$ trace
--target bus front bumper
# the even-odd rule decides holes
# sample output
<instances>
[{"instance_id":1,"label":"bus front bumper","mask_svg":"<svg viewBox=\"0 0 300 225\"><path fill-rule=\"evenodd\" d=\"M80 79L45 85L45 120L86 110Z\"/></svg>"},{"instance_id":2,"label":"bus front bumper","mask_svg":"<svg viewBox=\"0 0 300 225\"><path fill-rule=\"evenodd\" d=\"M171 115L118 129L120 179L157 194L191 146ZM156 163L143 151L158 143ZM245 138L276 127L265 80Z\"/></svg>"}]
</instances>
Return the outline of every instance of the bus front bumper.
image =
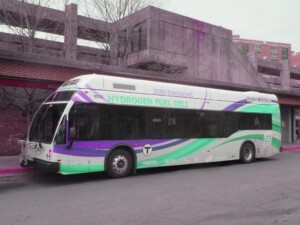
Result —
<instances>
[{"instance_id":1,"label":"bus front bumper","mask_svg":"<svg viewBox=\"0 0 300 225\"><path fill-rule=\"evenodd\" d=\"M31 167L37 168L39 170L50 172L56 173L59 172L60 166L61 165L57 162L50 162L42 160L35 158L31 159L33 160L28 161L28 165Z\"/></svg>"}]
</instances>

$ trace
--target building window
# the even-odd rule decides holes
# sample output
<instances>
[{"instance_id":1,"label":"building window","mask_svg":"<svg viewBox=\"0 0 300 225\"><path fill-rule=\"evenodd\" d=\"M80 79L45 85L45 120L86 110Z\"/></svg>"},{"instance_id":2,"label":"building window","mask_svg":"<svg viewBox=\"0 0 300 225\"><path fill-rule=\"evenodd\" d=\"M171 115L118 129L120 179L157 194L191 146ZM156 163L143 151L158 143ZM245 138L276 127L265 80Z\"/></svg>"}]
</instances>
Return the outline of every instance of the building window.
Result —
<instances>
[{"instance_id":1,"label":"building window","mask_svg":"<svg viewBox=\"0 0 300 225\"><path fill-rule=\"evenodd\" d=\"M282 60L288 59L288 48L282 48Z\"/></svg>"},{"instance_id":2,"label":"building window","mask_svg":"<svg viewBox=\"0 0 300 225\"><path fill-rule=\"evenodd\" d=\"M271 62L277 62L277 59L271 59Z\"/></svg>"},{"instance_id":3,"label":"building window","mask_svg":"<svg viewBox=\"0 0 300 225\"><path fill-rule=\"evenodd\" d=\"M247 54L249 50L249 48L248 44L242 44L242 52L245 54Z\"/></svg>"},{"instance_id":4,"label":"building window","mask_svg":"<svg viewBox=\"0 0 300 225\"><path fill-rule=\"evenodd\" d=\"M277 52L278 51L278 47L276 46L271 46L271 51L273 52Z\"/></svg>"},{"instance_id":5,"label":"building window","mask_svg":"<svg viewBox=\"0 0 300 225\"><path fill-rule=\"evenodd\" d=\"M277 58L277 53L271 53L271 55L273 58Z\"/></svg>"},{"instance_id":6,"label":"building window","mask_svg":"<svg viewBox=\"0 0 300 225\"><path fill-rule=\"evenodd\" d=\"M254 44L254 49L260 49L262 47L258 44Z\"/></svg>"},{"instance_id":7,"label":"building window","mask_svg":"<svg viewBox=\"0 0 300 225\"><path fill-rule=\"evenodd\" d=\"M259 51L255 51L255 53L258 57L259 56L261 52Z\"/></svg>"}]
</instances>

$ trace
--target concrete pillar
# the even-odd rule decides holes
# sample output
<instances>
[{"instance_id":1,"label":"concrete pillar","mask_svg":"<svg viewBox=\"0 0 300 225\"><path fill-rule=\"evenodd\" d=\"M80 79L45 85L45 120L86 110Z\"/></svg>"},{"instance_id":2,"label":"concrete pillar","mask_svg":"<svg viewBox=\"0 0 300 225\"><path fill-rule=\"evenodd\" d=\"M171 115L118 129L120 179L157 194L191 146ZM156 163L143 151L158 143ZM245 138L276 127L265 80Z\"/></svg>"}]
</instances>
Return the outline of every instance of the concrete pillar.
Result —
<instances>
[{"instance_id":1,"label":"concrete pillar","mask_svg":"<svg viewBox=\"0 0 300 225\"><path fill-rule=\"evenodd\" d=\"M78 5L71 3L73 4L66 5L65 8L65 27L64 34L65 58L68 59L77 59L77 39L78 25L77 6Z\"/></svg>"},{"instance_id":2,"label":"concrete pillar","mask_svg":"<svg viewBox=\"0 0 300 225\"><path fill-rule=\"evenodd\" d=\"M150 49L151 39L151 35L152 35L151 31L152 19L150 18L151 19L147 19L146 26L146 32L147 44L146 49Z\"/></svg>"},{"instance_id":3,"label":"concrete pillar","mask_svg":"<svg viewBox=\"0 0 300 225\"><path fill-rule=\"evenodd\" d=\"M291 107L286 106L282 106L280 107L281 115L281 120L282 138L282 142L285 143L291 143L292 141L292 128L291 130L292 124L292 111Z\"/></svg>"},{"instance_id":4,"label":"concrete pillar","mask_svg":"<svg viewBox=\"0 0 300 225\"><path fill-rule=\"evenodd\" d=\"M111 32L110 33L110 43L109 41L110 47L110 65L112 65L117 66L118 64L118 48L119 50L118 41L118 33L113 31Z\"/></svg>"},{"instance_id":5,"label":"concrete pillar","mask_svg":"<svg viewBox=\"0 0 300 225\"><path fill-rule=\"evenodd\" d=\"M280 72L280 77L282 90L285 90L289 91L290 89L290 72L289 61L287 60L283 60L282 63L282 70Z\"/></svg>"},{"instance_id":6,"label":"concrete pillar","mask_svg":"<svg viewBox=\"0 0 300 225\"><path fill-rule=\"evenodd\" d=\"M255 67L256 71L257 69L257 57L254 51L251 51L247 53L247 55L251 64Z\"/></svg>"}]
</instances>

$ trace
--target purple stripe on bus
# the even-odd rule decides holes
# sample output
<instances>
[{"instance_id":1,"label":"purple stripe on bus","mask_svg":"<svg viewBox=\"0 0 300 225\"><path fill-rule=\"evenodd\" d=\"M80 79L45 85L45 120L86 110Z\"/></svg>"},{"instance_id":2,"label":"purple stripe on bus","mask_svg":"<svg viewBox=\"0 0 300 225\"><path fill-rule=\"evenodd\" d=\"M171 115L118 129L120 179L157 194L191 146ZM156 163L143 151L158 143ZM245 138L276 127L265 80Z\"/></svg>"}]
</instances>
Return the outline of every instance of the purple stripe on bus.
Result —
<instances>
[{"instance_id":1,"label":"purple stripe on bus","mask_svg":"<svg viewBox=\"0 0 300 225\"><path fill-rule=\"evenodd\" d=\"M91 90L91 92L95 95L100 95L102 100L106 103L108 103L108 99L107 99L102 95L100 91L94 89L88 84L86 84L85 87Z\"/></svg>"},{"instance_id":2,"label":"purple stripe on bus","mask_svg":"<svg viewBox=\"0 0 300 225\"><path fill-rule=\"evenodd\" d=\"M94 102L89 96L82 91L79 91L76 93L88 102L90 103Z\"/></svg>"},{"instance_id":3,"label":"purple stripe on bus","mask_svg":"<svg viewBox=\"0 0 300 225\"><path fill-rule=\"evenodd\" d=\"M120 145L126 145L132 147L137 153L141 153L143 148L146 144L155 145L159 145L153 148L159 150L187 141L185 139L181 140L182 139L172 139L174 140L173 144L170 139L163 139L159 140L133 140L111 141L74 141L71 149L67 149L67 145L56 145L54 148L54 152L60 154L76 156L95 157L104 157L110 149L111 149L115 146Z\"/></svg>"},{"instance_id":4,"label":"purple stripe on bus","mask_svg":"<svg viewBox=\"0 0 300 225\"><path fill-rule=\"evenodd\" d=\"M54 148L54 152L59 154L68 155L76 156L91 157L103 157L106 155L107 151L99 150L94 150L78 148L73 146L71 149L67 149L67 146L55 146Z\"/></svg>"},{"instance_id":5,"label":"purple stripe on bus","mask_svg":"<svg viewBox=\"0 0 300 225\"><path fill-rule=\"evenodd\" d=\"M222 110L225 111L234 111L240 107L241 107L249 103L246 99L242 99L244 100L241 100L230 105L224 109Z\"/></svg>"},{"instance_id":6,"label":"purple stripe on bus","mask_svg":"<svg viewBox=\"0 0 300 225\"><path fill-rule=\"evenodd\" d=\"M153 151L157 151L162 150L168 148L170 148L183 143L187 141L189 141L189 139L177 139L175 142L167 143L164 145L157 146L153 146ZM143 152L143 148L139 148L141 149L136 149L136 152L137 154Z\"/></svg>"},{"instance_id":7,"label":"purple stripe on bus","mask_svg":"<svg viewBox=\"0 0 300 225\"><path fill-rule=\"evenodd\" d=\"M123 140L103 141L76 141L72 144L79 148L93 149L97 149L108 150L117 145L127 145L132 147L135 149L139 148L143 148L145 144L155 145L167 143L166 142L172 141L172 139L160 139L158 140Z\"/></svg>"},{"instance_id":8,"label":"purple stripe on bus","mask_svg":"<svg viewBox=\"0 0 300 225\"><path fill-rule=\"evenodd\" d=\"M75 102L88 102L86 100L81 98L77 95L76 97L76 95L72 97L72 101Z\"/></svg>"},{"instance_id":9,"label":"purple stripe on bus","mask_svg":"<svg viewBox=\"0 0 300 225\"><path fill-rule=\"evenodd\" d=\"M207 98L208 91L206 90L205 98L200 109L202 109L200 110L204 109Z\"/></svg>"}]
</instances>

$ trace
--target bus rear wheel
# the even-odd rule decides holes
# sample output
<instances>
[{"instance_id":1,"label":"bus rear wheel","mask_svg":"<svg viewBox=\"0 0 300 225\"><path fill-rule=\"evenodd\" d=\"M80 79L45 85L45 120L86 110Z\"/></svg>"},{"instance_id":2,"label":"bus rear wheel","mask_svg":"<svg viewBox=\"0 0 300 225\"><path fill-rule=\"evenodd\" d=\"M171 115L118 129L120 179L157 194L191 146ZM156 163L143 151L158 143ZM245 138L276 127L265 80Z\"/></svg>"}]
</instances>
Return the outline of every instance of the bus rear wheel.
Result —
<instances>
[{"instance_id":1,"label":"bus rear wheel","mask_svg":"<svg viewBox=\"0 0 300 225\"><path fill-rule=\"evenodd\" d=\"M129 152L123 149L116 149L110 154L107 163L107 174L112 178L120 178L128 176L132 170L133 166L133 161L131 156Z\"/></svg>"},{"instance_id":2,"label":"bus rear wheel","mask_svg":"<svg viewBox=\"0 0 300 225\"><path fill-rule=\"evenodd\" d=\"M255 150L253 145L249 143L247 143L243 145L240 152L240 159L242 163L250 163L254 161L255 155Z\"/></svg>"}]
</instances>

